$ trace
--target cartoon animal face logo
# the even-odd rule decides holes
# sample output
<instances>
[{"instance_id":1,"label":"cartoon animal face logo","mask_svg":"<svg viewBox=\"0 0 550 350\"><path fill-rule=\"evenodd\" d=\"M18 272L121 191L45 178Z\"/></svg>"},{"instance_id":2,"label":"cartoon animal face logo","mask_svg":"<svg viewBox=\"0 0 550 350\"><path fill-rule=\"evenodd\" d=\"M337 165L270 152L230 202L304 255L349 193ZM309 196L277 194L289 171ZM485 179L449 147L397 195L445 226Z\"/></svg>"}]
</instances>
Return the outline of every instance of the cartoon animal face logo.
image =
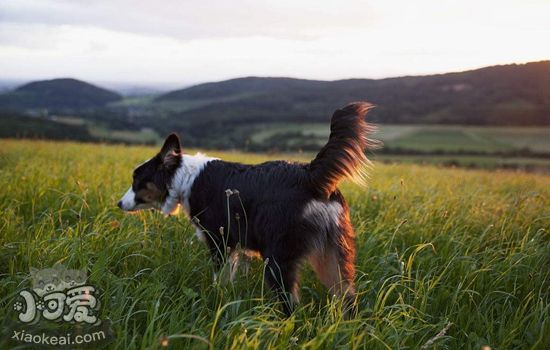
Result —
<instances>
[{"instance_id":1,"label":"cartoon animal face logo","mask_svg":"<svg viewBox=\"0 0 550 350\"><path fill-rule=\"evenodd\" d=\"M47 294L54 292L64 291L66 289L82 285L86 282L87 277L85 270L78 270L68 269L61 264L55 264L52 268L48 268L40 270L32 267L30 269L30 273L33 281L32 286L35 293L40 297L42 297Z\"/></svg>"},{"instance_id":2,"label":"cartoon animal face logo","mask_svg":"<svg viewBox=\"0 0 550 350\"><path fill-rule=\"evenodd\" d=\"M72 269L66 269L63 275L63 281L66 289L74 288L75 287L84 285L87 279L86 271L82 270Z\"/></svg>"}]
</instances>

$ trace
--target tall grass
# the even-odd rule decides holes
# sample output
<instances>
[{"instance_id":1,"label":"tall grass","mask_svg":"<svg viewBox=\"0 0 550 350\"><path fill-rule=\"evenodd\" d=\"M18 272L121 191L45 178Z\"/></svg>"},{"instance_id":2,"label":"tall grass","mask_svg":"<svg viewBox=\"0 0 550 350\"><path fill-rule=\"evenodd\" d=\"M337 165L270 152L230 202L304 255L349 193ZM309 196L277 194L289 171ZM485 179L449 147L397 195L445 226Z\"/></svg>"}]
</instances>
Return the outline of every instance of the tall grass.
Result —
<instances>
[{"instance_id":1,"label":"tall grass","mask_svg":"<svg viewBox=\"0 0 550 350\"><path fill-rule=\"evenodd\" d=\"M114 205L130 184L132 168L156 152L153 148L3 140L0 144L0 317L5 316L16 293L30 285L28 267L50 267L57 261L74 268L87 268L92 283L101 288L102 318L112 320L116 338L113 348L205 348L404 349L479 349L486 344L494 349L550 349L550 210L550 177L512 172L487 172L408 165L379 165L372 171L370 188L363 190L347 183L342 189L350 205L358 240L357 277L359 314L348 321L342 317L340 301L329 296L308 267L304 269L301 287L301 304L291 318L283 318L273 295L263 286L261 261L253 262L251 272L239 274L235 284L223 285L213 282L213 272L207 251L193 236L193 229L183 216L166 218L154 211L125 216ZM222 158L247 162L262 162L267 156L217 152Z\"/></svg>"}]
</instances>

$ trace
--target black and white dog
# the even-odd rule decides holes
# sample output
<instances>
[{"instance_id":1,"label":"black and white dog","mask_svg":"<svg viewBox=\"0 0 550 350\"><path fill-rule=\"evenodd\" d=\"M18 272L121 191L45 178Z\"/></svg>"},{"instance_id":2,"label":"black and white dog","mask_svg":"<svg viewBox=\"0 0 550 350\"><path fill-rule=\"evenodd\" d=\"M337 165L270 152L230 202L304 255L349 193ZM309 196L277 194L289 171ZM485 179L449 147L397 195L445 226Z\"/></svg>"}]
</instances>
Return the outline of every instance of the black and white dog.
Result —
<instances>
[{"instance_id":1,"label":"black and white dog","mask_svg":"<svg viewBox=\"0 0 550 350\"><path fill-rule=\"evenodd\" d=\"M363 120L371 104L359 102L335 111L331 123L331 132L328 142L310 164L291 163L286 161L271 161L256 165L249 165L227 162L201 154L183 155L177 135L168 136L160 152L134 170L132 186L117 204L122 210L133 211L149 208L157 208L167 215L174 214L181 205L197 228L197 236L206 243L218 267L222 267L228 251L232 262L241 250L261 255L266 264L265 280L280 296L287 314L291 314L294 303L298 301L298 276L301 262L308 261L326 287L350 303L354 302L355 248L355 234L350 221L349 209L337 186L345 177L364 183L364 167L369 163L364 152L371 144L367 138L373 127Z\"/></svg>"}]
</instances>

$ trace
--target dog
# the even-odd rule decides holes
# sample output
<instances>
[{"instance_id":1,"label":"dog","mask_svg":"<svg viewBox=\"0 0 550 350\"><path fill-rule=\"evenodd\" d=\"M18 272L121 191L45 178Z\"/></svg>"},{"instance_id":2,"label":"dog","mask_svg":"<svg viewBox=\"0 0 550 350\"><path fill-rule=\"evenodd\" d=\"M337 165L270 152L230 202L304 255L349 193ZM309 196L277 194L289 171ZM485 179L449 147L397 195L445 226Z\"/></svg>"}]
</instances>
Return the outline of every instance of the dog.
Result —
<instances>
[{"instance_id":1,"label":"dog","mask_svg":"<svg viewBox=\"0 0 550 350\"><path fill-rule=\"evenodd\" d=\"M347 305L355 304L355 233L350 220L349 208L337 185L347 177L363 185L369 163L364 151L375 144L367 137L375 128L364 120L371 105L365 102L356 102L335 111L331 121L331 132L327 143L310 163L293 163L286 161L270 161L256 165L228 162L198 153L194 155L183 154L178 136L174 133L167 137L159 153L134 169L132 185L117 205L124 211L133 211L150 208L158 209L167 216L173 214L181 207L192 221L199 239L206 243L218 270L223 267L229 251L230 266L234 266L240 249L260 256L265 262L265 282L279 294L285 314L290 315L299 299L298 290L299 269L303 261L308 261L322 283L331 293L343 298Z\"/></svg>"}]
</instances>

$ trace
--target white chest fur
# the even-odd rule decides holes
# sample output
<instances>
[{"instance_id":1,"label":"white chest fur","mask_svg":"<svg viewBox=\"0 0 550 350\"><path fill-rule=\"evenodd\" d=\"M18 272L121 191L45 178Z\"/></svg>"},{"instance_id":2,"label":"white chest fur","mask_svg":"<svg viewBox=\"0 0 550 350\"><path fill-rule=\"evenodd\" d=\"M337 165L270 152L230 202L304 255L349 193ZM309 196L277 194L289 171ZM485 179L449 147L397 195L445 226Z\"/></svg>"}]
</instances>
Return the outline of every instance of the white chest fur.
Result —
<instances>
[{"instance_id":1,"label":"white chest fur","mask_svg":"<svg viewBox=\"0 0 550 350\"><path fill-rule=\"evenodd\" d=\"M180 204L184 210L189 216L190 211L189 204L189 198L191 194L192 185L207 163L218 158L208 157L200 152L194 155L182 155L182 161L173 178L171 183L168 187L168 195L161 209L166 216L176 212Z\"/></svg>"}]
</instances>

